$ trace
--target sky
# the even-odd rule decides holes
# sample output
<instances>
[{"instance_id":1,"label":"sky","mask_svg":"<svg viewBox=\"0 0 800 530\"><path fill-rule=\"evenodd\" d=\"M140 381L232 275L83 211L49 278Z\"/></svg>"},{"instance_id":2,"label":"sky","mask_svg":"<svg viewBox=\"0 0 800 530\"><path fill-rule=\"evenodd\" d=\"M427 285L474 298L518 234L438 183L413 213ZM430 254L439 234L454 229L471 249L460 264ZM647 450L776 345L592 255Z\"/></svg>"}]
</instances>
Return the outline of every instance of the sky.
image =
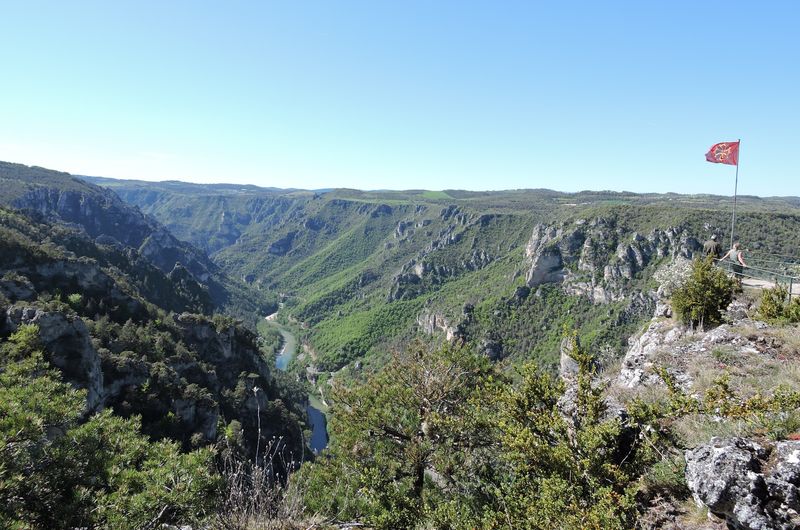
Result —
<instances>
[{"instance_id":1,"label":"sky","mask_svg":"<svg viewBox=\"0 0 800 530\"><path fill-rule=\"evenodd\" d=\"M0 159L80 174L134 179L245 183L276 187L388 189L492 189L549 188L563 191L594 190L732 194L736 167L705 162L704 154L713 143L741 139L738 193L754 195L800 195L798 151L800 144L800 1L516 1L430 0L224 1L0 1Z\"/></svg>"}]
</instances>

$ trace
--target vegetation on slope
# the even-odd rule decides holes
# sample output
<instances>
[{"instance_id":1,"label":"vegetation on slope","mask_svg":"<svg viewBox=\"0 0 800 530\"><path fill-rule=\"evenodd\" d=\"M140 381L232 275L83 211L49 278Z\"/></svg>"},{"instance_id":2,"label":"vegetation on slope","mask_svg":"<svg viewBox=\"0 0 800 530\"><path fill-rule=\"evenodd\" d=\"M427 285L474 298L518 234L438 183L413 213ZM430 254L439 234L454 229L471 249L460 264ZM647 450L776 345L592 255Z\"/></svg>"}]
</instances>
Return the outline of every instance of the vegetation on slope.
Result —
<instances>
[{"instance_id":1,"label":"vegetation on slope","mask_svg":"<svg viewBox=\"0 0 800 530\"><path fill-rule=\"evenodd\" d=\"M582 339L620 354L629 333L642 323L643 312L616 302L604 310L567 295L558 299L543 292L550 305L532 299L520 304L515 289L521 286L522 251L536 223L553 226L581 219L606 219L626 233L647 234L655 228L679 227L702 241L712 232L726 234L729 224L729 199L723 197L594 192L568 194L545 190L519 190L502 192L334 190L316 193L225 185L217 187L176 183L158 184L103 180L125 198L151 214L195 244L213 241L212 257L224 270L285 295L285 312L309 327L304 339L311 344L321 369L333 370L399 339L417 334L419 315L435 315L455 329L460 324L474 343L502 342L506 356L525 358L532 355L550 363L561 325L569 322L582 330ZM747 248L789 254L800 252L792 233L800 226L796 199L744 197L740 202L738 231ZM653 266L629 286L629 291L646 290ZM381 328L382 341L367 336L370 328ZM474 307L474 319L464 314L465 307Z\"/></svg>"},{"instance_id":2,"label":"vegetation on slope","mask_svg":"<svg viewBox=\"0 0 800 530\"><path fill-rule=\"evenodd\" d=\"M570 335L564 340L576 370L560 381L529 362L510 378L481 355L447 345L433 350L418 345L394 355L386 366L359 384L335 391L331 426L332 444L325 457L304 466L292 479L305 494L306 509L336 521L357 521L375 528L495 528L499 527L633 529L649 502L669 492L685 495L685 482L671 473L684 445L675 426L681 418L774 419L800 407L800 393L784 386L751 396L737 395L723 377L715 381L704 395L684 393L666 371L662 372L669 392L666 399L655 402L641 398L630 399L623 408L610 406L604 394L605 387L597 378L594 360Z\"/></svg>"},{"instance_id":3,"label":"vegetation on slope","mask_svg":"<svg viewBox=\"0 0 800 530\"><path fill-rule=\"evenodd\" d=\"M220 478L214 470L214 452L207 447L182 454L179 444L168 441L152 442L140 432L140 420L136 415L126 420L107 411L84 418L85 393L61 381L60 375L45 362L36 326L23 326L0 345L0 494L0 526L7 528L51 528L98 527L128 529L140 529L167 521L195 522L204 519L213 509Z\"/></svg>"},{"instance_id":4,"label":"vegetation on slope","mask_svg":"<svg viewBox=\"0 0 800 530\"><path fill-rule=\"evenodd\" d=\"M108 255L113 248L118 252L115 260L117 267L125 261L148 262L150 266L169 276L174 283L180 283L182 288L206 296L202 310L214 309L236 315L254 326L258 313L274 309L277 305L275 298L257 289L247 288L223 272L203 253L189 244L178 240L155 220L126 204L113 192L60 172L16 164L0 162L0 181L4 186L0 198L0 205L20 210L40 222L66 223L80 232L72 243L83 246L69 249L80 255L94 250L83 243L88 240L106 248L104 254ZM151 291L156 294L158 286L151 286Z\"/></svg>"},{"instance_id":5,"label":"vegetation on slope","mask_svg":"<svg viewBox=\"0 0 800 530\"><path fill-rule=\"evenodd\" d=\"M0 382L0 527L72 528L77 527L132 528L158 527L163 523L195 524L220 511L226 492L226 462L253 460L260 447L272 446L272 451L258 460L273 482L310 453L305 448L305 392L286 375L274 371L273 351L260 349L256 336L229 317L189 313L210 308L208 293L172 273L166 274L130 250L96 243L81 230L11 210L0 209Z\"/></svg>"}]
</instances>

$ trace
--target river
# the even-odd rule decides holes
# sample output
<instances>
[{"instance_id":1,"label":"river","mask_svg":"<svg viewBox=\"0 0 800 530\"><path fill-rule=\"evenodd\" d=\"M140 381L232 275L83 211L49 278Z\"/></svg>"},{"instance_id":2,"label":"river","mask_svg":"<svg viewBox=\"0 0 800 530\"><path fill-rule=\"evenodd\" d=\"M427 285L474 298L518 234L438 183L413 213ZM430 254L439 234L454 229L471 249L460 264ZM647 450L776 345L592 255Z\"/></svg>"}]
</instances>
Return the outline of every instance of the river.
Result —
<instances>
[{"instance_id":1,"label":"river","mask_svg":"<svg viewBox=\"0 0 800 530\"><path fill-rule=\"evenodd\" d=\"M311 439L309 444L311 449L317 454L328 446L327 420L325 414L318 408L311 404L315 401L310 395L306 410L311 428L312 432ZM275 319L276 313L266 318L272 326L275 326L281 334L283 339L283 346L276 358L276 367L282 371L286 370L290 362L296 353L298 341L294 334L289 330L280 325Z\"/></svg>"}]
</instances>

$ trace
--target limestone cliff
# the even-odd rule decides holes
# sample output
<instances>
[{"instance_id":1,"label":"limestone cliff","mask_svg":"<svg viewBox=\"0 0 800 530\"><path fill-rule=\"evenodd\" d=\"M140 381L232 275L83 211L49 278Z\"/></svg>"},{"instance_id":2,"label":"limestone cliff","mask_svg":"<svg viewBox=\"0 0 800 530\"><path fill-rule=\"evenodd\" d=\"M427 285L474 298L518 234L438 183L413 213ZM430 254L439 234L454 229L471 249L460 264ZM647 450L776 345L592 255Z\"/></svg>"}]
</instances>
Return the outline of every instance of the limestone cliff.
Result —
<instances>
[{"instance_id":1,"label":"limestone cliff","mask_svg":"<svg viewBox=\"0 0 800 530\"><path fill-rule=\"evenodd\" d=\"M598 303L606 303L623 299L630 295L632 281L649 266L678 257L691 258L701 247L700 243L682 228L653 229L646 237L617 224L613 218L599 217L591 220L582 219L558 225L536 225L525 250L527 285L533 287L547 283L560 283L568 293L583 295Z\"/></svg>"}]
</instances>

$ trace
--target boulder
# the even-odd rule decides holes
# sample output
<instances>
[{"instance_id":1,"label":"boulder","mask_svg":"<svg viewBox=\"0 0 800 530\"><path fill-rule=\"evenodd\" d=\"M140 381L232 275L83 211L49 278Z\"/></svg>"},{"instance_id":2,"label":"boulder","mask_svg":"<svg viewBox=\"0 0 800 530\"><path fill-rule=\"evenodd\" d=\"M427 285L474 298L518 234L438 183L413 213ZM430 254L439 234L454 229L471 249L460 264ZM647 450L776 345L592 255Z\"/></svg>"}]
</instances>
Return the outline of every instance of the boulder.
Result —
<instances>
[{"instance_id":1,"label":"boulder","mask_svg":"<svg viewBox=\"0 0 800 530\"><path fill-rule=\"evenodd\" d=\"M748 439L738 438L725 439L714 438L708 443L686 452L686 480L696 502L707 507L710 512L724 519L729 528L740 530L761 530L774 529L787 530L800 528L800 489L800 441L784 441L771 444L762 444Z\"/></svg>"}]
</instances>

